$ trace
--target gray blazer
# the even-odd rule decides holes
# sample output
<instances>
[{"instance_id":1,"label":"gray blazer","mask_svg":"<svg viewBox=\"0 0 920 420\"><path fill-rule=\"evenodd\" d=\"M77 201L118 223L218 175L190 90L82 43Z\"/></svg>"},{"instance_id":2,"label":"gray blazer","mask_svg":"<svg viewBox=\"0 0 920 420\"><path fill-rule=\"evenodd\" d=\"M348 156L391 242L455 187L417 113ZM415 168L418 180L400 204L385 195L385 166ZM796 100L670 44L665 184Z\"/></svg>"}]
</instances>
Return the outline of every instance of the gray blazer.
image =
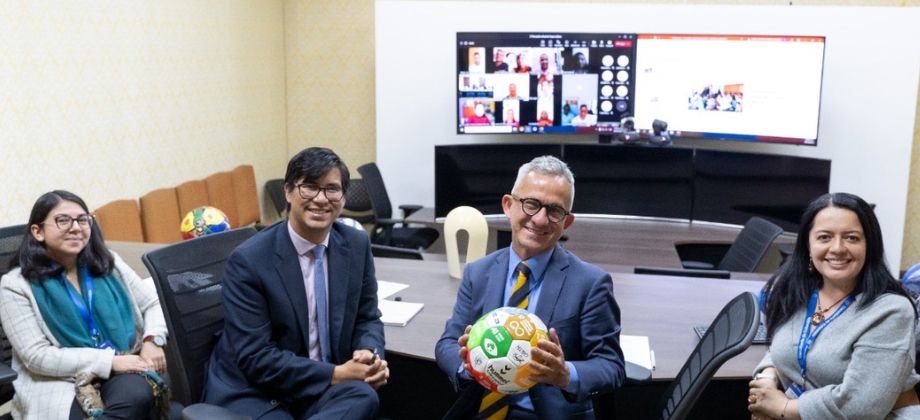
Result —
<instances>
[{"instance_id":1,"label":"gray blazer","mask_svg":"<svg viewBox=\"0 0 920 420\"><path fill-rule=\"evenodd\" d=\"M91 348L62 348L46 325L34 297L30 283L20 274L20 269L16 268L0 279L0 321L13 349L12 367L19 375L14 385L16 391L12 404L11 413L15 419L67 420L75 394L73 377L79 372L90 372L103 379L110 377L114 351ZM135 329L142 332L135 340L150 335L167 335L167 327L152 280L143 280L113 251L115 259L115 277L121 280L129 297L134 303Z\"/></svg>"}]
</instances>

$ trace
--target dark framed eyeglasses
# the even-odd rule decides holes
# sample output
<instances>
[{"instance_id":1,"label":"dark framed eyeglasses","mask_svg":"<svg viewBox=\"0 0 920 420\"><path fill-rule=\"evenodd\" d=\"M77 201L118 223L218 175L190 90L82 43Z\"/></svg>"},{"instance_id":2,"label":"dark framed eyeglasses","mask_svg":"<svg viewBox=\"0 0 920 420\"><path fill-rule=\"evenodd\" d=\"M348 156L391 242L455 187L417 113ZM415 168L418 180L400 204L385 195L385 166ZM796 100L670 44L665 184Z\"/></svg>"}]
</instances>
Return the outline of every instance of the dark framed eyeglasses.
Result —
<instances>
[{"instance_id":1,"label":"dark framed eyeglasses","mask_svg":"<svg viewBox=\"0 0 920 420\"><path fill-rule=\"evenodd\" d=\"M54 217L54 222L58 229L64 231L69 230L75 221L81 229L85 229L91 227L93 223L93 218L91 215L85 214L75 217L68 215L61 214Z\"/></svg>"},{"instance_id":2,"label":"dark framed eyeglasses","mask_svg":"<svg viewBox=\"0 0 920 420\"><path fill-rule=\"evenodd\" d=\"M511 194L512 198L520 202L521 204L522 211L529 216L534 216L539 213L541 209L545 208L548 220L553 223L560 223L571 213L558 205L550 204L544 204L539 200L532 198L520 198L513 194Z\"/></svg>"},{"instance_id":3,"label":"dark framed eyeglasses","mask_svg":"<svg viewBox=\"0 0 920 420\"><path fill-rule=\"evenodd\" d=\"M302 199L306 200L310 200L316 197L322 191L329 202L338 202L343 198L344 192L341 186L333 185L322 187L312 183L302 183L295 186L296 187Z\"/></svg>"}]
</instances>

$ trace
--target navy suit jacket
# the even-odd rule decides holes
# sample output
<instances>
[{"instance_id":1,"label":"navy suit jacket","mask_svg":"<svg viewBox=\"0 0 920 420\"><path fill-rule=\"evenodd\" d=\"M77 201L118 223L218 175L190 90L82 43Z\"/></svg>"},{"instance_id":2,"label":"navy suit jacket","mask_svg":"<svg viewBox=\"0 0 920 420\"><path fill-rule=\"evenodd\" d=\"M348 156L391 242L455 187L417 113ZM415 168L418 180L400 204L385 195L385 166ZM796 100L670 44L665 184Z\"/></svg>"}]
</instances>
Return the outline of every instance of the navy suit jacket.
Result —
<instances>
[{"instance_id":1,"label":"navy suit jacket","mask_svg":"<svg viewBox=\"0 0 920 420\"><path fill-rule=\"evenodd\" d=\"M619 309L613 295L611 275L581 260L563 248L557 245L546 269L535 313L548 327L556 328L566 361L572 362L578 374L580 384L574 399L566 397L560 388L545 384L537 384L528 391L538 418L556 419L563 418L594 418L591 397L600 393L613 391L625 382L624 358L619 343ZM452 315L446 324L445 330L436 347L437 364L448 376L456 389L459 385L458 371L462 363L458 355L459 346L457 340L467 326L475 323L478 318L493 309L504 306L504 290L507 280L509 251L506 247L466 266Z\"/></svg>"},{"instance_id":2,"label":"navy suit jacket","mask_svg":"<svg viewBox=\"0 0 920 420\"><path fill-rule=\"evenodd\" d=\"M236 249L229 258L223 280L223 303L226 315L224 329L209 361L204 400L255 418L281 404L290 411L300 412L317 400L330 385L334 366L351 359L353 351L359 349L376 349L383 355L384 334L377 303L377 287L372 256L367 234L335 222L330 234L328 253L328 305L332 354L330 363L309 359L309 339L308 308L303 277L296 252L288 231L287 222L283 221L263 230Z\"/></svg>"}]
</instances>

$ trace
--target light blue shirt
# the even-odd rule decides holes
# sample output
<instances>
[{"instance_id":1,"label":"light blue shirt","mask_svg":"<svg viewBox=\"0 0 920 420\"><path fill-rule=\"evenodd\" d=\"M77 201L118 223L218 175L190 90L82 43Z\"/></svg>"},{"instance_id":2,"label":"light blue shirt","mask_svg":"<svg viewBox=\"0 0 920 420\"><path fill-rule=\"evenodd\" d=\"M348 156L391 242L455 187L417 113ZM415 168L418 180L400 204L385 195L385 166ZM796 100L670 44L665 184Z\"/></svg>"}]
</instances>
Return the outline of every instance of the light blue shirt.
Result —
<instances>
[{"instance_id":1,"label":"light blue shirt","mask_svg":"<svg viewBox=\"0 0 920 420\"><path fill-rule=\"evenodd\" d=\"M542 285L546 268L555 248L526 260L531 272L531 289L528 300L528 311L535 313L542 289ZM507 271L503 302L507 303L512 294L512 288L517 279L516 269L521 260L519 256L509 247L509 264ZM527 392L509 396L510 400L509 405L534 412L533 404ZM569 371L569 382L565 390L570 393L577 393L579 382L577 371L571 362L565 361Z\"/></svg>"}]
</instances>

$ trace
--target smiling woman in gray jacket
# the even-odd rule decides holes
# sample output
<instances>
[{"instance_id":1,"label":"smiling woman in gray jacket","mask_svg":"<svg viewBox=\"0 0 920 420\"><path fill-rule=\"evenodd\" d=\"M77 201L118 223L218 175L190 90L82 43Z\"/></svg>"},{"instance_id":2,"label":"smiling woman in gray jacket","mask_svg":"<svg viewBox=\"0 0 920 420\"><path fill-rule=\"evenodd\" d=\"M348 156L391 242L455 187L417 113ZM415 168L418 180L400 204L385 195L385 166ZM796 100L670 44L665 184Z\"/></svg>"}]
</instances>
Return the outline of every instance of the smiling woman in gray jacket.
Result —
<instances>
[{"instance_id":1,"label":"smiling woman in gray jacket","mask_svg":"<svg viewBox=\"0 0 920 420\"><path fill-rule=\"evenodd\" d=\"M804 213L794 253L764 288L766 324L772 339L770 350L756 369L757 374L750 384L748 403L753 419L853 419L920 418L920 404L913 387L920 379L914 371L915 350L914 331L916 316L912 300L890 273L885 263L880 227L871 207L859 197L845 193L825 194L811 203Z\"/></svg>"}]
</instances>

